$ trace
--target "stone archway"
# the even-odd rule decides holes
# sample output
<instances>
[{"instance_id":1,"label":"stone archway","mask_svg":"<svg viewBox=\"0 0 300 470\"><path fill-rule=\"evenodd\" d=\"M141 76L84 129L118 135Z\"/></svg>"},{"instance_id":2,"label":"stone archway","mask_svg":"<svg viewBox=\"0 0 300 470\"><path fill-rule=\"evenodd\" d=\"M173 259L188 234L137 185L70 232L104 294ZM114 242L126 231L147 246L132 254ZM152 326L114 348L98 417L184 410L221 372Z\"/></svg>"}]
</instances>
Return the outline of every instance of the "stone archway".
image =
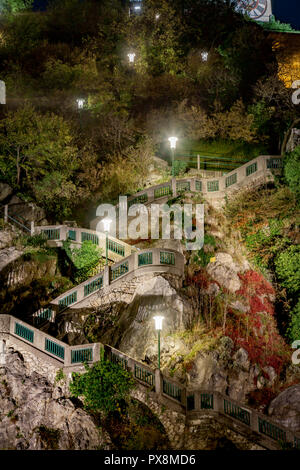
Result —
<instances>
[{"instance_id":1,"label":"stone archway","mask_svg":"<svg viewBox=\"0 0 300 470\"><path fill-rule=\"evenodd\" d=\"M186 421L186 417L184 413L181 413L165 405L156 398L156 394L139 385L131 392L131 397L141 402L149 408L152 412L160 421L165 430L167 436L169 440L172 450L178 450L183 448Z\"/></svg>"}]
</instances>

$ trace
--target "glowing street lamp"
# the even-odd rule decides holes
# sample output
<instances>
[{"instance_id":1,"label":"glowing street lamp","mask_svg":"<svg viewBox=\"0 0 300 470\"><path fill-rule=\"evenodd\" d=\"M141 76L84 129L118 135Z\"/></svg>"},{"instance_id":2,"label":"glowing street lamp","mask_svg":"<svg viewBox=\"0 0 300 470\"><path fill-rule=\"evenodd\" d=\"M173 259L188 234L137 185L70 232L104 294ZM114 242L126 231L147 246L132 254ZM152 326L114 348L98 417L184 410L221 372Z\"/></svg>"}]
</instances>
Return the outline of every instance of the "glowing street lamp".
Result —
<instances>
[{"instance_id":1,"label":"glowing street lamp","mask_svg":"<svg viewBox=\"0 0 300 470\"><path fill-rule=\"evenodd\" d=\"M84 107L85 101L83 98L79 98L75 101L77 101L77 105L79 114L80 128L82 128L82 111Z\"/></svg>"},{"instance_id":2,"label":"glowing street lamp","mask_svg":"<svg viewBox=\"0 0 300 470\"><path fill-rule=\"evenodd\" d=\"M85 100L81 98L80 98L76 100L77 102L78 109L80 110L84 108Z\"/></svg>"},{"instance_id":3,"label":"glowing street lamp","mask_svg":"<svg viewBox=\"0 0 300 470\"><path fill-rule=\"evenodd\" d=\"M160 14L156 14L155 17L156 21L157 20L160 18Z\"/></svg>"},{"instance_id":4,"label":"glowing street lamp","mask_svg":"<svg viewBox=\"0 0 300 470\"><path fill-rule=\"evenodd\" d=\"M171 137L168 139L169 141L172 154L172 177L174 177L174 154L175 152L178 139L177 137Z\"/></svg>"},{"instance_id":5,"label":"glowing street lamp","mask_svg":"<svg viewBox=\"0 0 300 470\"><path fill-rule=\"evenodd\" d=\"M155 329L157 330L158 334L158 369L160 369L160 333L162 329L162 324L164 317L162 316L156 316L154 317L155 325Z\"/></svg>"},{"instance_id":6,"label":"glowing street lamp","mask_svg":"<svg viewBox=\"0 0 300 470\"><path fill-rule=\"evenodd\" d=\"M133 64L134 63L136 54L134 53L131 53L127 54L129 59L129 63Z\"/></svg>"},{"instance_id":7,"label":"glowing street lamp","mask_svg":"<svg viewBox=\"0 0 300 470\"><path fill-rule=\"evenodd\" d=\"M107 218L106 218L102 220L104 228L104 231L106 235L106 265L108 265L108 234L110 230L110 225L112 221L111 219Z\"/></svg>"},{"instance_id":8,"label":"glowing street lamp","mask_svg":"<svg viewBox=\"0 0 300 470\"><path fill-rule=\"evenodd\" d=\"M206 62L208 59L208 52L204 51L206 52L202 52L201 55L202 61Z\"/></svg>"}]
</instances>

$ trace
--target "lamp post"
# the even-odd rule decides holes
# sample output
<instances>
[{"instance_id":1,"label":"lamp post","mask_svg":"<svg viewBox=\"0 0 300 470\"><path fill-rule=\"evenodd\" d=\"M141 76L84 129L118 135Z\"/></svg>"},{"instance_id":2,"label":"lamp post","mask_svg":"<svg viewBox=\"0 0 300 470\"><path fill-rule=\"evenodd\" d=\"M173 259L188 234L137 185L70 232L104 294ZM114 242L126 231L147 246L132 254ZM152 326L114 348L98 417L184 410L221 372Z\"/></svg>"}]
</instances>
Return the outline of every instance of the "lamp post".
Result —
<instances>
[{"instance_id":1,"label":"lamp post","mask_svg":"<svg viewBox=\"0 0 300 470\"><path fill-rule=\"evenodd\" d=\"M205 51L201 53L201 55L202 61L206 62L208 59L208 52Z\"/></svg>"},{"instance_id":2,"label":"lamp post","mask_svg":"<svg viewBox=\"0 0 300 470\"><path fill-rule=\"evenodd\" d=\"M160 371L160 333L162 329L162 324L164 317L162 316L156 316L154 317L155 325L155 329L157 330L158 334L158 368Z\"/></svg>"},{"instance_id":3,"label":"lamp post","mask_svg":"<svg viewBox=\"0 0 300 470\"><path fill-rule=\"evenodd\" d=\"M110 230L110 225L112 221L111 219L107 218L106 218L102 220L104 227L104 231L106 235L106 265L108 265L108 234Z\"/></svg>"},{"instance_id":4,"label":"lamp post","mask_svg":"<svg viewBox=\"0 0 300 470\"><path fill-rule=\"evenodd\" d=\"M134 64L136 54L134 53L128 53L127 56L128 56L129 62L130 64Z\"/></svg>"},{"instance_id":5,"label":"lamp post","mask_svg":"<svg viewBox=\"0 0 300 470\"><path fill-rule=\"evenodd\" d=\"M79 113L80 123L80 127L82 127L82 117L81 113L83 108L84 108L85 100L86 99L80 98L79 98L76 100Z\"/></svg>"},{"instance_id":6,"label":"lamp post","mask_svg":"<svg viewBox=\"0 0 300 470\"><path fill-rule=\"evenodd\" d=\"M178 139L177 137L171 137L168 139L169 141L172 154L172 177L174 177L174 154L176 147L176 146Z\"/></svg>"},{"instance_id":7,"label":"lamp post","mask_svg":"<svg viewBox=\"0 0 300 470\"><path fill-rule=\"evenodd\" d=\"M85 102L85 100L81 98L79 98L75 101L77 101L78 109L83 109Z\"/></svg>"}]
</instances>

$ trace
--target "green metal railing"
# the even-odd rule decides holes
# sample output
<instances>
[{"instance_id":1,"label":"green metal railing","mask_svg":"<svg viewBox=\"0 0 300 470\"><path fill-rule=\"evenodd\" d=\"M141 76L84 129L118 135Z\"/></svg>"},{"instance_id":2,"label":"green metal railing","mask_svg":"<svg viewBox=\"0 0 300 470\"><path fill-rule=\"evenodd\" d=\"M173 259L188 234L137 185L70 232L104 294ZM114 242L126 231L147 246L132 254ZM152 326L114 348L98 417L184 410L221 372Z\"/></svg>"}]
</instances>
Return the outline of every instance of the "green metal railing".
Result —
<instances>
[{"instance_id":1,"label":"green metal railing","mask_svg":"<svg viewBox=\"0 0 300 470\"><path fill-rule=\"evenodd\" d=\"M196 191L202 191L202 182L197 180L195 182L195 187Z\"/></svg>"},{"instance_id":2,"label":"green metal railing","mask_svg":"<svg viewBox=\"0 0 300 470\"><path fill-rule=\"evenodd\" d=\"M39 324L44 321L49 321L52 317L53 310L49 307L50 308L42 309L40 310L38 314L35 318L36 325L37 324Z\"/></svg>"},{"instance_id":3,"label":"green metal railing","mask_svg":"<svg viewBox=\"0 0 300 470\"><path fill-rule=\"evenodd\" d=\"M45 351L49 352L54 355L62 359L64 359L65 355L65 348L62 346L47 338L45 338Z\"/></svg>"},{"instance_id":4,"label":"green metal railing","mask_svg":"<svg viewBox=\"0 0 300 470\"><path fill-rule=\"evenodd\" d=\"M283 167L283 163L282 159L277 158L267 159L267 168L270 169L281 169Z\"/></svg>"},{"instance_id":5,"label":"green metal railing","mask_svg":"<svg viewBox=\"0 0 300 470\"><path fill-rule=\"evenodd\" d=\"M207 184L207 188L208 192L220 191L219 190L219 181L217 180L213 181L208 181Z\"/></svg>"},{"instance_id":6,"label":"green metal railing","mask_svg":"<svg viewBox=\"0 0 300 470\"><path fill-rule=\"evenodd\" d=\"M236 183L237 181L237 173L234 173L234 174L227 177L226 178L225 182L226 188Z\"/></svg>"},{"instance_id":7,"label":"green metal railing","mask_svg":"<svg viewBox=\"0 0 300 470\"><path fill-rule=\"evenodd\" d=\"M190 191L190 182L178 182L176 185L177 192L178 191Z\"/></svg>"},{"instance_id":8,"label":"green metal railing","mask_svg":"<svg viewBox=\"0 0 300 470\"><path fill-rule=\"evenodd\" d=\"M135 364L134 371L134 377L146 383L151 386L154 386L155 382L155 377L153 373Z\"/></svg>"},{"instance_id":9,"label":"green metal railing","mask_svg":"<svg viewBox=\"0 0 300 470\"><path fill-rule=\"evenodd\" d=\"M77 302L77 291L75 291L64 298L60 300L59 301L59 309L61 310L71 305L76 302Z\"/></svg>"},{"instance_id":10,"label":"green metal railing","mask_svg":"<svg viewBox=\"0 0 300 470\"><path fill-rule=\"evenodd\" d=\"M203 393L200 396L200 405L201 409L213 409L214 407L214 405L213 394Z\"/></svg>"},{"instance_id":11,"label":"green metal railing","mask_svg":"<svg viewBox=\"0 0 300 470\"><path fill-rule=\"evenodd\" d=\"M148 200L148 195L149 194L146 193L142 194L129 201L128 202L128 207L129 209L132 205L142 203L146 203Z\"/></svg>"},{"instance_id":12,"label":"green metal railing","mask_svg":"<svg viewBox=\"0 0 300 470\"><path fill-rule=\"evenodd\" d=\"M11 214L7 214L8 219L12 221L12 222L16 224L23 229L24 229L28 232L31 233L31 229L25 225L25 222L23 223L19 221L16 217L20 217L21 216L16 216L16 214L13 218Z\"/></svg>"},{"instance_id":13,"label":"green metal railing","mask_svg":"<svg viewBox=\"0 0 300 470\"><path fill-rule=\"evenodd\" d=\"M15 325L15 334L23 339L24 339L32 343L34 342L34 331L16 322Z\"/></svg>"},{"instance_id":14,"label":"green metal railing","mask_svg":"<svg viewBox=\"0 0 300 470\"><path fill-rule=\"evenodd\" d=\"M125 255L125 246L118 243L109 239L108 240L108 250L109 250L124 257Z\"/></svg>"},{"instance_id":15,"label":"green metal railing","mask_svg":"<svg viewBox=\"0 0 300 470\"><path fill-rule=\"evenodd\" d=\"M148 253L143 253L138 255L138 266L149 265L153 263L153 259L152 252L146 252Z\"/></svg>"},{"instance_id":16,"label":"green metal railing","mask_svg":"<svg viewBox=\"0 0 300 470\"><path fill-rule=\"evenodd\" d=\"M60 240L60 229L44 229L43 228L42 233L44 233L48 240Z\"/></svg>"},{"instance_id":17,"label":"green metal railing","mask_svg":"<svg viewBox=\"0 0 300 470\"><path fill-rule=\"evenodd\" d=\"M224 413L244 423L245 424L250 425L250 413L246 410L224 399Z\"/></svg>"},{"instance_id":18,"label":"green metal railing","mask_svg":"<svg viewBox=\"0 0 300 470\"><path fill-rule=\"evenodd\" d=\"M170 252L160 252L160 264L173 265L175 265L175 254Z\"/></svg>"},{"instance_id":19,"label":"green metal railing","mask_svg":"<svg viewBox=\"0 0 300 470\"><path fill-rule=\"evenodd\" d=\"M157 198L169 195L173 194L172 193L171 187L168 185L154 190L154 197Z\"/></svg>"},{"instance_id":20,"label":"green metal railing","mask_svg":"<svg viewBox=\"0 0 300 470\"><path fill-rule=\"evenodd\" d=\"M68 238L73 241L76 241L76 231L74 230L69 230L68 233Z\"/></svg>"},{"instance_id":21,"label":"green metal railing","mask_svg":"<svg viewBox=\"0 0 300 470\"><path fill-rule=\"evenodd\" d=\"M178 386L163 379L163 393L181 402L182 392L182 388L181 390Z\"/></svg>"},{"instance_id":22,"label":"green metal railing","mask_svg":"<svg viewBox=\"0 0 300 470\"><path fill-rule=\"evenodd\" d=\"M92 348L85 348L87 349L82 349L72 350L71 353L71 363L78 363L89 362L93 361L93 352Z\"/></svg>"},{"instance_id":23,"label":"green metal railing","mask_svg":"<svg viewBox=\"0 0 300 470\"><path fill-rule=\"evenodd\" d=\"M128 262L126 262L116 267L118 268L112 268L111 273L111 281L113 281L117 279L128 272L129 271L129 267Z\"/></svg>"},{"instance_id":24,"label":"green metal railing","mask_svg":"<svg viewBox=\"0 0 300 470\"><path fill-rule=\"evenodd\" d=\"M110 352L109 357L109 359L112 363L117 364L123 368L125 370L127 370L128 366L128 361L127 359L112 352Z\"/></svg>"},{"instance_id":25,"label":"green metal railing","mask_svg":"<svg viewBox=\"0 0 300 470\"><path fill-rule=\"evenodd\" d=\"M254 163L246 167L246 176L248 176L256 172L257 170L257 162L254 162Z\"/></svg>"},{"instance_id":26,"label":"green metal railing","mask_svg":"<svg viewBox=\"0 0 300 470\"><path fill-rule=\"evenodd\" d=\"M259 432L260 432L273 439L280 442L286 442L286 432L281 429L273 424L259 417L258 418Z\"/></svg>"},{"instance_id":27,"label":"green metal railing","mask_svg":"<svg viewBox=\"0 0 300 470\"><path fill-rule=\"evenodd\" d=\"M99 245L99 237L96 235L91 233L85 232L81 232L81 242L88 241L92 241L93 244Z\"/></svg>"},{"instance_id":28,"label":"green metal railing","mask_svg":"<svg viewBox=\"0 0 300 470\"><path fill-rule=\"evenodd\" d=\"M103 276L100 276L100 277L94 280L88 284L84 286L84 296L86 296L90 294L103 287Z\"/></svg>"}]
</instances>

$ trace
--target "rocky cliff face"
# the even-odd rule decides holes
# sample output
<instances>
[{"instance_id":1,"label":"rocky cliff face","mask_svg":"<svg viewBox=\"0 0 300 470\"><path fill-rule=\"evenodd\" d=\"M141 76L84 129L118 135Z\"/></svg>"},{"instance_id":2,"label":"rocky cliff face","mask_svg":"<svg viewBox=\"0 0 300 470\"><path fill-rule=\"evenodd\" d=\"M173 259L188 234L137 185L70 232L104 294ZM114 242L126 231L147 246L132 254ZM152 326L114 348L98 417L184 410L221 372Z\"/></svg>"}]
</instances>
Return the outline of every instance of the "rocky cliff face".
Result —
<instances>
[{"instance_id":1,"label":"rocky cliff face","mask_svg":"<svg viewBox=\"0 0 300 470\"><path fill-rule=\"evenodd\" d=\"M280 425L287 427L290 430L294 432L300 432L300 385L295 385L290 387L286 390L279 394L271 403L268 409L268 413L272 418L276 422Z\"/></svg>"},{"instance_id":2,"label":"rocky cliff face","mask_svg":"<svg viewBox=\"0 0 300 470\"><path fill-rule=\"evenodd\" d=\"M5 366L0 366L0 449L27 449L31 450L52 449L78 450L91 449L110 449L110 438L78 404L66 397L65 388L62 384L55 384L49 378L49 373L42 375L36 371L35 359L29 360L24 361L24 356L12 348L8 348Z\"/></svg>"},{"instance_id":3,"label":"rocky cliff face","mask_svg":"<svg viewBox=\"0 0 300 470\"><path fill-rule=\"evenodd\" d=\"M240 243L239 234L233 231L221 212L207 205L205 218L206 228L205 233L210 235L212 246L207 243L203 249L209 260L204 268L195 260L196 253L185 253L187 259L186 274L183 288L176 278L159 275L150 275L140 279L133 279L106 293L101 291L90 310L71 310L60 318L60 332L62 336L67 321L69 331L74 330L67 338L76 344L87 340L109 344L137 359L145 362L155 368L157 364L157 335L155 331L153 317L158 314L164 316L163 330L161 334L161 361L163 372L172 376L182 383L204 389L214 389L227 394L234 399L245 402L249 393L272 387L279 381L277 349L283 350L285 346L277 331L273 305L275 299L274 290L269 282L250 265ZM178 241L168 239L166 247L178 249ZM275 350L274 356L268 353ZM213 310L212 319L209 310Z\"/></svg>"}]
</instances>

